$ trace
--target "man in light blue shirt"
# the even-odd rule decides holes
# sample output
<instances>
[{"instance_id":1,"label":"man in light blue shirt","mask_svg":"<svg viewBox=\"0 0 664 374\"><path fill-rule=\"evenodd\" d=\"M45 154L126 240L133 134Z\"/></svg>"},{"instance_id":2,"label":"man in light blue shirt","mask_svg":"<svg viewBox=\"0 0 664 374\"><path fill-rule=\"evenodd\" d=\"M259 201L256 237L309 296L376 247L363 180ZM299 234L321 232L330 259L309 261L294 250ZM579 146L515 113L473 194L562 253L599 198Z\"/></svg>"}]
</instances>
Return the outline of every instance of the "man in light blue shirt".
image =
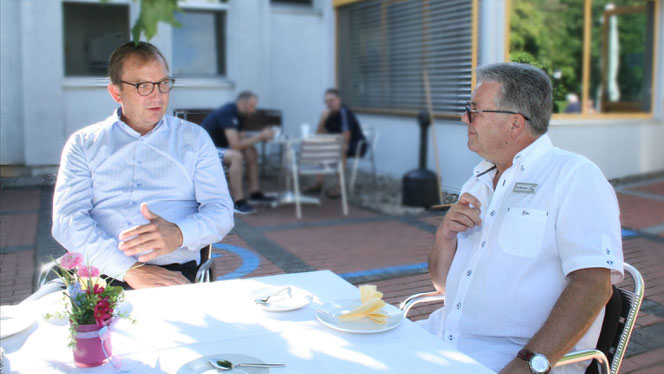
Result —
<instances>
[{"instance_id":1,"label":"man in light blue shirt","mask_svg":"<svg viewBox=\"0 0 664 374\"><path fill-rule=\"evenodd\" d=\"M69 251L83 253L90 264L100 268L103 274L125 282L131 288L140 288L184 284L192 281L200 259L200 248L221 240L233 227L233 206L217 152L207 132L199 126L165 114L174 80L168 76L168 67L161 53L152 44L128 42L110 56L108 92L121 107L105 120L82 129L72 135L64 147L54 195L52 235Z\"/></svg>"}]
</instances>

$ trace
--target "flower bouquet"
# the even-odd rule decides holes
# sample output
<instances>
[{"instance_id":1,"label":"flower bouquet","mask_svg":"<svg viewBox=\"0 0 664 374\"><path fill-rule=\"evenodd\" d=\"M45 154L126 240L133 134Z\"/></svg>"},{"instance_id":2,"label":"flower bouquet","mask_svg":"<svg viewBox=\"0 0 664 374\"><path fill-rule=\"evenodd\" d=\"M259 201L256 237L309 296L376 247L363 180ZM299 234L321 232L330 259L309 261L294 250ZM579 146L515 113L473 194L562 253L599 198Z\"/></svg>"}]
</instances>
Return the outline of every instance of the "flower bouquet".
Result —
<instances>
[{"instance_id":1,"label":"flower bouquet","mask_svg":"<svg viewBox=\"0 0 664 374\"><path fill-rule=\"evenodd\" d=\"M79 367L91 367L103 365L111 359L112 354L111 350L110 327L117 318L130 318L129 314L119 311L118 306L124 299L124 289L119 286L109 286L106 280L100 276L100 270L93 266L83 264L83 255L75 252L69 252L61 257L54 270L64 283L66 287L63 298L65 310L45 315L47 319L59 318L68 320L70 325L70 337L69 346L73 348L75 365Z\"/></svg>"}]
</instances>

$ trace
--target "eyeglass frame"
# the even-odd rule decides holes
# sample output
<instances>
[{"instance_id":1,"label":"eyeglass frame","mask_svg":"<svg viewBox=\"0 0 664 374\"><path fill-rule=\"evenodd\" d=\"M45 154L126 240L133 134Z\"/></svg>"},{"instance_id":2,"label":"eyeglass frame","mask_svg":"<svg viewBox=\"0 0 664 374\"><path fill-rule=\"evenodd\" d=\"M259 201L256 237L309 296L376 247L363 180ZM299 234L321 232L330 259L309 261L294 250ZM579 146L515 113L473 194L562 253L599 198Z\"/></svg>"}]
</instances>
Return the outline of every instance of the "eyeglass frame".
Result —
<instances>
[{"instance_id":1,"label":"eyeglass frame","mask_svg":"<svg viewBox=\"0 0 664 374\"><path fill-rule=\"evenodd\" d=\"M163 94L169 93L172 89L174 87L175 79L171 77L169 77L157 82L144 81L136 83L132 83L122 80L119 82L133 86L137 89L137 93L141 96L147 96L151 95L154 91L155 86L161 87L161 84L165 82L169 82L168 91L164 92L159 87L159 92ZM151 83L152 85L150 92L146 94L141 94L139 87L140 86L147 83Z\"/></svg>"},{"instance_id":2,"label":"eyeglass frame","mask_svg":"<svg viewBox=\"0 0 664 374\"><path fill-rule=\"evenodd\" d=\"M466 102L464 109L465 109L463 114L468 116L468 121L472 123L472 114L470 113L482 113L484 112L491 113L517 114L523 116L527 121L531 121L531 119L527 116L522 113L518 112L501 110L485 110L471 109L472 102L468 101L470 102Z\"/></svg>"}]
</instances>

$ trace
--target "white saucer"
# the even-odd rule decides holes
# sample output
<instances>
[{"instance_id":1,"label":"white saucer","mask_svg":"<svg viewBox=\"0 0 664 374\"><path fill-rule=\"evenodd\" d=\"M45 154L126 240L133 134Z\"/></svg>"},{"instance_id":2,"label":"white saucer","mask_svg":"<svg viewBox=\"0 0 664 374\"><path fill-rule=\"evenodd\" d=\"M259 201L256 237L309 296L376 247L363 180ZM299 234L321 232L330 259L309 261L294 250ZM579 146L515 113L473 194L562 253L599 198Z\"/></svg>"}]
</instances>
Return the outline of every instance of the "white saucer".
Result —
<instances>
[{"instance_id":1,"label":"white saucer","mask_svg":"<svg viewBox=\"0 0 664 374\"><path fill-rule=\"evenodd\" d=\"M23 331L32 326L36 321L36 314L24 305L8 305L0 306L0 322L1 326L0 331L0 338L3 339Z\"/></svg>"},{"instance_id":2,"label":"white saucer","mask_svg":"<svg viewBox=\"0 0 664 374\"><path fill-rule=\"evenodd\" d=\"M296 310L304 307L312 303L313 297L311 293L297 287L291 286L291 297L287 298L279 299L273 302L263 303L256 303L256 305L261 307L264 310L272 312L283 312ZM263 298L273 294L284 288L284 287L271 287L262 289L252 292L250 296L252 300Z\"/></svg>"}]
</instances>

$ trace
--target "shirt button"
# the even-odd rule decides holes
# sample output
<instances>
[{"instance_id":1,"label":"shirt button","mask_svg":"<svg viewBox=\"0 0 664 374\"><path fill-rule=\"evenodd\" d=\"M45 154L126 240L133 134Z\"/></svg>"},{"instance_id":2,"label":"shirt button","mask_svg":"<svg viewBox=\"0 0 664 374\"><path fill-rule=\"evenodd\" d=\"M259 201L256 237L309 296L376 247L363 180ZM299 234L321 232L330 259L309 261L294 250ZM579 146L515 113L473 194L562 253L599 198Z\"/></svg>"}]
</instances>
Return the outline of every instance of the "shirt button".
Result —
<instances>
[{"instance_id":1,"label":"shirt button","mask_svg":"<svg viewBox=\"0 0 664 374\"><path fill-rule=\"evenodd\" d=\"M483 241L481 244L482 249L484 246L485 248L486 242L486 241Z\"/></svg>"},{"instance_id":2,"label":"shirt button","mask_svg":"<svg viewBox=\"0 0 664 374\"><path fill-rule=\"evenodd\" d=\"M490 213L491 216L494 216L495 214L495 210L492 210Z\"/></svg>"},{"instance_id":3,"label":"shirt button","mask_svg":"<svg viewBox=\"0 0 664 374\"><path fill-rule=\"evenodd\" d=\"M608 260L607 263L607 264L612 265L613 265L614 262L612 260Z\"/></svg>"},{"instance_id":4,"label":"shirt button","mask_svg":"<svg viewBox=\"0 0 664 374\"><path fill-rule=\"evenodd\" d=\"M608 255L612 252L608 249L606 249L607 256Z\"/></svg>"},{"instance_id":5,"label":"shirt button","mask_svg":"<svg viewBox=\"0 0 664 374\"><path fill-rule=\"evenodd\" d=\"M141 185L141 183L139 182L135 184L137 185L135 186L140 187Z\"/></svg>"},{"instance_id":6,"label":"shirt button","mask_svg":"<svg viewBox=\"0 0 664 374\"><path fill-rule=\"evenodd\" d=\"M522 171L526 170L525 169L525 168L522 164L520 167L521 172Z\"/></svg>"},{"instance_id":7,"label":"shirt button","mask_svg":"<svg viewBox=\"0 0 664 374\"><path fill-rule=\"evenodd\" d=\"M448 337L448 338L451 342L453 339L453 335L450 334Z\"/></svg>"},{"instance_id":8,"label":"shirt button","mask_svg":"<svg viewBox=\"0 0 664 374\"><path fill-rule=\"evenodd\" d=\"M459 309L461 308L461 303L457 303L456 308Z\"/></svg>"},{"instance_id":9,"label":"shirt button","mask_svg":"<svg viewBox=\"0 0 664 374\"><path fill-rule=\"evenodd\" d=\"M470 276L472 274L472 270L468 270L466 273L467 276Z\"/></svg>"}]
</instances>

